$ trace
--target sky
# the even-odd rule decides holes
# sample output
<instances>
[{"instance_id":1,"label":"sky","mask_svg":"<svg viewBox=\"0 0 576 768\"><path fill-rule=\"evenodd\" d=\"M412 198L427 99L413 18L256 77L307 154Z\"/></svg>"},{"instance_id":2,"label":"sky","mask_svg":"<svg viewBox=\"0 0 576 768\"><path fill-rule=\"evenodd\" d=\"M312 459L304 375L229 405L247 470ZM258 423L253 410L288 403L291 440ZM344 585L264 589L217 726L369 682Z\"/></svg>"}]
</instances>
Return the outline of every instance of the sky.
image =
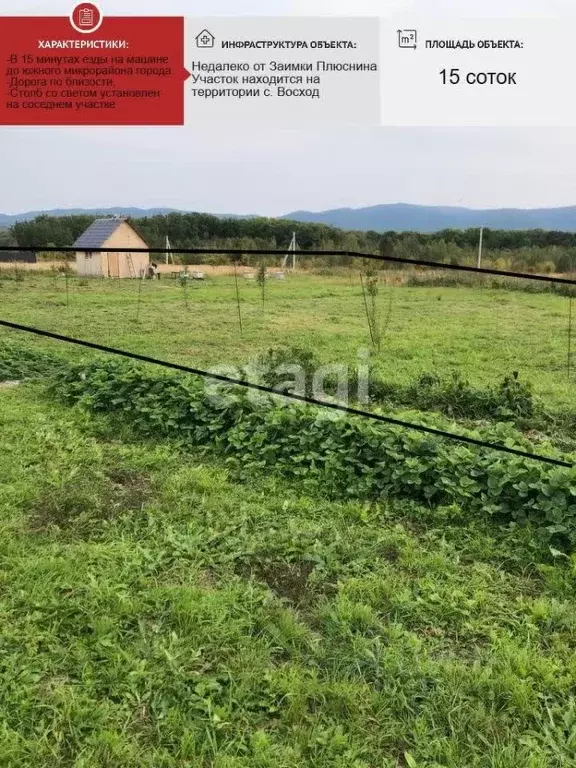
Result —
<instances>
[{"instance_id":1,"label":"sky","mask_svg":"<svg viewBox=\"0 0 576 768\"><path fill-rule=\"evenodd\" d=\"M5 183L0 184L0 213L57 208L127 206L164 207L220 213L278 215L301 209L314 210L403 202L431 205L462 205L472 207L539 207L576 205L576 130L563 128L404 128L331 126L310 130L203 128L0 128L0 174ZM104 11L116 15L182 15L295 14L384 15L400 8L430 13L491 17L576 15L574 0L191 0L165 0L160 4L146 0L103 0ZM2 0L2 15L68 15L71 4L55 0Z\"/></svg>"}]
</instances>

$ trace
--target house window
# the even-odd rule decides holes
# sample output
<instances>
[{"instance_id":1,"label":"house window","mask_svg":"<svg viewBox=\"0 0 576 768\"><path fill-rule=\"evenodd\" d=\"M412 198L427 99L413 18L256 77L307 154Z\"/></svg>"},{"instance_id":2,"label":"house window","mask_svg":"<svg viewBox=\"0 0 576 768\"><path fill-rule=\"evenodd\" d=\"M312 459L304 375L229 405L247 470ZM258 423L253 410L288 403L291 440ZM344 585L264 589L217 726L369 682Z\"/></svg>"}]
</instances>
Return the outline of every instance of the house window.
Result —
<instances>
[{"instance_id":1,"label":"house window","mask_svg":"<svg viewBox=\"0 0 576 768\"><path fill-rule=\"evenodd\" d=\"M93 255L93 252L85 252L85 258L87 259L91 259Z\"/></svg>"}]
</instances>

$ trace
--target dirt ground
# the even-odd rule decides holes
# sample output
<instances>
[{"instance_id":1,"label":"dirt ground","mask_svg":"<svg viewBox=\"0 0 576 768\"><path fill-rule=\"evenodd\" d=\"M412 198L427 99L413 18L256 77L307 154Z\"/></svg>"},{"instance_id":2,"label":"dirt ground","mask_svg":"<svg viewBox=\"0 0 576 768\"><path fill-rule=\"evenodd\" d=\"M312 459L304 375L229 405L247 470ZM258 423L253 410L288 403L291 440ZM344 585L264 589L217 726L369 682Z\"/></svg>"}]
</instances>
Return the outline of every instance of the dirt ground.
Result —
<instances>
[{"instance_id":1,"label":"dirt ground","mask_svg":"<svg viewBox=\"0 0 576 768\"><path fill-rule=\"evenodd\" d=\"M54 261L42 261L35 264L19 263L4 263L0 261L0 271L13 272L15 269L23 271L40 271L44 272L49 271L63 267L67 264L72 271L76 271L76 262ZM198 265L188 265L188 272L203 272L210 275L214 275L229 276L234 274L234 267L231 265L208 265L198 264ZM159 264L158 269L161 274L170 274L174 272L181 272L185 267L178 265L171 265ZM238 274L251 274L255 276L256 272L255 267L242 266L238 266L237 269ZM282 271L280 270L268 270L272 273Z\"/></svg>"}]
</instances>

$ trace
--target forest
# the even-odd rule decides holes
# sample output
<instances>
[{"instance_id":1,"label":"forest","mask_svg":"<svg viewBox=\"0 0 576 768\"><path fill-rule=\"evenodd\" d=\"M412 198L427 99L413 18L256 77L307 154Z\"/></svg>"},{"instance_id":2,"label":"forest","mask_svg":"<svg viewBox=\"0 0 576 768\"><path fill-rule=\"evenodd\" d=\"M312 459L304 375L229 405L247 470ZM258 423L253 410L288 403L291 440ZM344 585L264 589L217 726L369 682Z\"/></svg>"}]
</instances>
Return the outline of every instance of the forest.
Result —
<instances>
[{"instance_id":1,"label":"forest","mask_svg":"<svg viewBox=\"0 0 576 768\"><path fill-rule=\"evenodd\" d=\"M406 232L347 231L316 223L300 223L283 219L261 218L224 218L201 213L180 214L174 213L133 220L132 224L152 247L163 247L167 235L175 252L185 248L286 249L295 230L299 250L339 250L456 264L472 264L476 262L479 234L477 229L459 230L451 229L429 234ZM576 258L576 233L536 230L515 231L485 229L484 234L484 261L499 269L513 269L531 272L564 273L573 271ZM24 246L68 247L93 221L95 217L88 215L53 217L42 215L31 221L16 223L1 239L7 244ZM206 256L181 258L183 262L207 261ZM346 263L346 256L326 259L331 264ZM223 257L211 261L227 260Z\"/></svg>"}]
</instances>

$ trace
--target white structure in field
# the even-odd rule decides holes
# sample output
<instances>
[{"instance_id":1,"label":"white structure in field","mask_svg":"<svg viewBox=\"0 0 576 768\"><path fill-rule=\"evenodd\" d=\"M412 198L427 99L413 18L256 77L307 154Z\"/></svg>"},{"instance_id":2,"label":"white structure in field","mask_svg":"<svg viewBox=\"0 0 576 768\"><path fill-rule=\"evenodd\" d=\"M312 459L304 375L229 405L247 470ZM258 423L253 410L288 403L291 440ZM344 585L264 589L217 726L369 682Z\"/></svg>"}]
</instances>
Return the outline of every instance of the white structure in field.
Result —
<instances>
[{"instance_id":1,"label":"white structure in field","mask_svg":"<svg viewBox=\"0 0 576 768\"><path fill-rule=\"evenodd\" d=\"M122 278L136 278L144 276L149 264L149 252L130 251L126 252L116 251L102 253L96 250L100 248L139 249L146 249L150 247L129 222L122 218L106 218L97 220L75 241L77 274L83 276Z\"/></svg>"}]
</instances>

